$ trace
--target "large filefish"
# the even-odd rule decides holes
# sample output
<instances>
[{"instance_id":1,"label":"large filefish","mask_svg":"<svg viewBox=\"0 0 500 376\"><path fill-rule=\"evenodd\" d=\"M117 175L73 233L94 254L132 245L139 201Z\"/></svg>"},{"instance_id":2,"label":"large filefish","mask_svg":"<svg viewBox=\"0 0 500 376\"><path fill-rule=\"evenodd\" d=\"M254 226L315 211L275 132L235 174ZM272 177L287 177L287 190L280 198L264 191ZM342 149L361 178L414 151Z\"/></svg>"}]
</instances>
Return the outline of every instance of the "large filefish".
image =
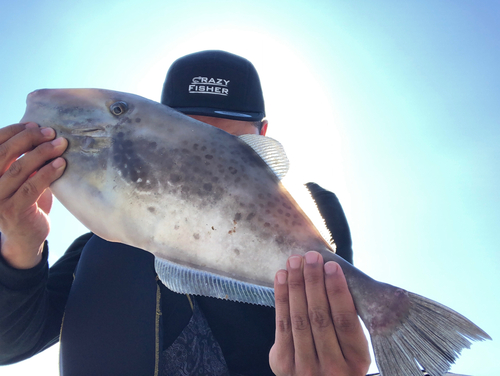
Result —
<instances>
[{"instance_id":1,"label":"large filefish","mask_svg":"<svg viewBox=\"0 0 500 376\"><path fill-rule=\"evenodd\" d=\"M211 126L194 120L158 103L131 94L95 89L73 89L69 90L39 90L28 95L27 110L21 122L33 121L41 126L54 128L58 135L68 139L70 145L64 155L67 161L66 173L50 187L56 197L90 230L107 240L125 243L153 253L156 257L156 270L161 280L172 290L184 293L199 294L249 303L274 305L273 284L276 271L284 267L288 256L314 250L320 252L325 261L334 260L340 264L344 272L359 315L370 332L377 364L383 376L421 375L420 365L433 375L444 375L464 347L469 347L472 340L491 339L487 334L467 319L450 309L430 300L396 287L374 280L337 256L278 180L285 160L276 142L261 136L236 137Z\"/></svg>"}]
</instances>

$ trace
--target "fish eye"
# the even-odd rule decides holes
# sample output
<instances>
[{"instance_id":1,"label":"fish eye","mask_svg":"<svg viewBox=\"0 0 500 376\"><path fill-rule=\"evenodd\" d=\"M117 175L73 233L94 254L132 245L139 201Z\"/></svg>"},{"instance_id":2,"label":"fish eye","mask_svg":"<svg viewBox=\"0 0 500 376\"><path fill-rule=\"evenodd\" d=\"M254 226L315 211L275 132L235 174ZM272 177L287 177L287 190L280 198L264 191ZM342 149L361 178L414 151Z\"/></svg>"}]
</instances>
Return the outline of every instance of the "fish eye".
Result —
<instances>
[{"instance_id":1,"label":"fish eye","mask_svg":"<svg viewBox=\"0 0 500 376\"><path fill-rule=\"evenodd\" d=\"M109 108L112 114L116 116L119 116L123 114L128 111L128 106L126 102L120 101L113 103Z\"/></svg>"}]
</instances>

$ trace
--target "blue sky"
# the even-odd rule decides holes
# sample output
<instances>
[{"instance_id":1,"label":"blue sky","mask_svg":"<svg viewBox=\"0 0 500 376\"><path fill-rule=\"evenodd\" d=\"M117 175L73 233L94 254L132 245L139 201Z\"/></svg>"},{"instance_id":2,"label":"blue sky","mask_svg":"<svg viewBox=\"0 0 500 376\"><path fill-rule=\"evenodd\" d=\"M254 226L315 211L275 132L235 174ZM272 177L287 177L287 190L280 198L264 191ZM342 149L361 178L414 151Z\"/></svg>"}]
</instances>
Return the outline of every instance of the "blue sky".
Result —
<instances>
[{"instance_id":1,"label":"blue sky","mask_svg":"<svg viewBox=\"0 0 500 376\"><path fill-rule=\"evenodd\" d=\"M94 1L69 2L50 0L0 1L0 106L3 117L1 127L18 121L24 113L26 94L40 88L95 87L130 92L158 101L167 67L179 56L202 49L223 49L246 57L254 63L261 76L270 126L268 135L282 142L291 162L290 187L312 180L337 193L344 207L352 231L356 265L373 277L434 299L462 313L488 332L495 340L474 345L463 353L452 372L488 376L497 370L500 331L495 312L499 312L500 260L500 177L498 165L500 158L500 28L500 3L496 1L284 1ZM51 262L55 261L77 235L86 231L56 203L52 213ZM1 368L2 375L57 375L57 347L22 364Z\"/></svg>"}]
</instances>

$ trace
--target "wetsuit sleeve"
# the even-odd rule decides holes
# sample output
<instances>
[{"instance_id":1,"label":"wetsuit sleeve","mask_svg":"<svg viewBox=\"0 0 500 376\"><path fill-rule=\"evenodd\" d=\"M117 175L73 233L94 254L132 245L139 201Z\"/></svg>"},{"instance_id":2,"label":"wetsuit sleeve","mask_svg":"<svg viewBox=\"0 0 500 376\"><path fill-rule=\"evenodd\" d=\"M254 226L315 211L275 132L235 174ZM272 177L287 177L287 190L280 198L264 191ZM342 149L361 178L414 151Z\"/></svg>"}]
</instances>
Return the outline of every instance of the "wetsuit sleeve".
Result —
<instances>
[{"instance_id":1,"label":"wetsuit sleeve","mask_svg":"<svg viewBox=\"0 0 500 376\"><path fill-rule=\"evenodd\" d=\"M317 206L320 213L323 218L332 238L336 245L336 254L353 264L353 255L351 234L345 214L337 197L334 193L324 189L315 183L307 183L306 185L312 196Z\"/></svg>"},{"instance_id":2,"label":"wetsuit sleeve","mask_svg":"<svg viewBox=\"0 0 500 376\"><path fill-rule=\"evenodd\" d=\"M0 256L0 365L11 364L26 359L49 347L58 341L64 310L73 279L73 274L80 257L81 250L92 234L87 234L78 238L69 248L66 252L49 270L48 263L48 245L45 241L41 262L32 269L22 270L13 268Z\"/></svg>"}]
</instances>

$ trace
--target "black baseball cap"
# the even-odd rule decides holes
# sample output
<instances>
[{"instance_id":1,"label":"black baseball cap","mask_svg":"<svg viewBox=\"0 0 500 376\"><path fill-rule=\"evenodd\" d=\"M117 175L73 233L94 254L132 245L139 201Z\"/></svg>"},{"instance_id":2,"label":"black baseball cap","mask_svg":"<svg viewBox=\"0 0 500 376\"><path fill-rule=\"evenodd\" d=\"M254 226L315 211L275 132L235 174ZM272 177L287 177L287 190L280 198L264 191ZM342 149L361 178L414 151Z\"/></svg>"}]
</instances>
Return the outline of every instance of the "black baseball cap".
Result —
<instances>
[{"instance_id":1,"label":"black baseball cap","mask_svg":"<svg viewBox=\"0 0 500 376\"><path fill-rule=\"evenodd\" d=\"M244 58L224 51L216 50L208 50L187 55L176 60L168 70L162 92L161 103L189 115L200 115L248 121L261 121L265 116L264 99L258 74L251 62Z\"/></svg>"}]
</instances>

